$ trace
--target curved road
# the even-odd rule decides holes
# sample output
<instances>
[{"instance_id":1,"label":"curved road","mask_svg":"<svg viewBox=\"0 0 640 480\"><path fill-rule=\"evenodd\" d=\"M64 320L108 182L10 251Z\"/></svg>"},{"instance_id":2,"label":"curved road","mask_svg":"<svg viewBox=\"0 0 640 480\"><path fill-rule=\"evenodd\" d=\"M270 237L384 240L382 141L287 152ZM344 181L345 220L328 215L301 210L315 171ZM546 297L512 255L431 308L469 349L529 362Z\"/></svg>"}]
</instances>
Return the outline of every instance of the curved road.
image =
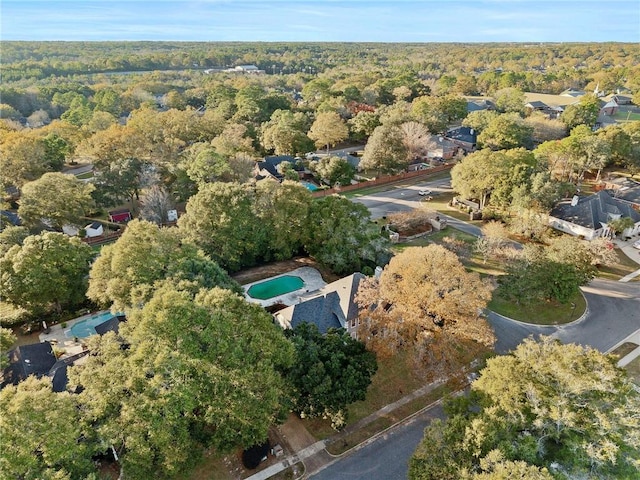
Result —
<instances>
[{"instance_id":1,"label":"curved road","mask_svg":"<svg viewBox=\"0 0 640 480\"><path fill-rule=\"evenodd\" d=\"M558 326L543 326L529 325L507 319L491 312L489 318L496 332L497 340L496 350L504 353L516 347L521 340L531 335L545 334L554 336L562 341L589 345L604 352L640 328L640 282L624 283L600 279L596 279L582 289L588 304L588 312L584 318L570 324ZM342 457L338 458L324 469L310 477L316 480L348 479L353 480L375 480L406 479L409 459L423 436L424 427L430 423L433 418L442 418L442 409L438 406L421 413L405 424L401 424L386 434Z\"/></svg>"},{"instance_id":2,"label":"curved road","mask_svg":"<svg viewBox=\"0 0 640 480\"><path fill-rule=\"evenodd\" d=\"M525 324L508 319L491 312L488 319L495 329L497 338L496 351L505 353L514 348L529 335L551 335L566 343L570 342L591 346L605 353L640 327L640 282L625 283L595 278L588 286L582 288L588 304L588 310L583 318L570 324L555 326L541 326ZM408 462L422 436L423 429L434 417L442 418L442 409L438 406L426 410L409 421L396 427L386 434L336 460L318 473L310 475L315 480L349 479L354 480L383 480L407 478ZM375 218L397 211L405 211L415 207L420 199L416 191L427 186L434 190L450 188L448 179L429 182L353 199L369 208Z\"/></svg>"}]
</instances>

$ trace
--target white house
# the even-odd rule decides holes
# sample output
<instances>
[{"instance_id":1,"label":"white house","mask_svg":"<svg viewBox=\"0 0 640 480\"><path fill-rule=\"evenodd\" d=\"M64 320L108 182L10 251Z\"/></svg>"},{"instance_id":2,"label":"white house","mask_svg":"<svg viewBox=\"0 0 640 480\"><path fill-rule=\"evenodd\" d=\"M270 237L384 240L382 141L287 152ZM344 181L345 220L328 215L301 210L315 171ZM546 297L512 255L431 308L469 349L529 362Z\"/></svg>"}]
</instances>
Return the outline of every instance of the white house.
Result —
<instances>
[{"instance_id":1,"label":"white house","mask_svg":"<svg viewBox=\"0 0 640 480\"><path fill-rule=\"evenodd\" d=\"M620 233L620 237L630 237L640 234L640 213L634 209L631 205L620 200L611 195L608 191L604 190L587 197L574 196L572 200L566 200L558 203L549 214L549 223L551 227L569 234L582 237L588 241L598 237L608 237L613 235L608 223L623 217L628 217L634 222L634 226Z\"/></svg>"}]
</instances>

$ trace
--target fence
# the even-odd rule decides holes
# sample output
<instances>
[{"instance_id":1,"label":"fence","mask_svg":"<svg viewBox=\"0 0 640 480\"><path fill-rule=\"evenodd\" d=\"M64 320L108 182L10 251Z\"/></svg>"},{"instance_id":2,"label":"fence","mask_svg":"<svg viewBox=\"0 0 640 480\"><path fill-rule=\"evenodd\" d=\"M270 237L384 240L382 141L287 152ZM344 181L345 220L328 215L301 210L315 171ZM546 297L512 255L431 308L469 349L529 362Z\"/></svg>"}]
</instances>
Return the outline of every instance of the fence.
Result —
<instances>
[{"instance_id":1,"label":"fence","mask_svg":"<svg viewBox=\"0 0 640 480\"><path fill-rule=\"evenodd\" d=\"M424 170L411 172L407 172L395 175L387 175L371 180L352 185L341 186L338 189L334 188L312 192L313 197L318 198L334 194L338 194L356 190L364 189L382 185L384 185L408 179L413 179L423 177L427 177L437 173L451 169L453 165L443 165Z\"/></svg>"}]
</instances>

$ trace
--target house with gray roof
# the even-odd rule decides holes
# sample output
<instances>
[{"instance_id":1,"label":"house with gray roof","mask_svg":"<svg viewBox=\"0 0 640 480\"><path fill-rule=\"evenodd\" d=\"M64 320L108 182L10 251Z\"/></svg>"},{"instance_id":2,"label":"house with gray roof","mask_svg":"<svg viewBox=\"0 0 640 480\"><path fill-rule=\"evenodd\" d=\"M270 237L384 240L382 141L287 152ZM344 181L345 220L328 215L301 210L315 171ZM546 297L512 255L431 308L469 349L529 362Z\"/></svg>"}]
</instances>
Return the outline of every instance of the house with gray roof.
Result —
<instances>
[{"instance_id":1,"label":"house with gray roof","mask_svg":"<svg viewBox=\"0 0 640 480\"><path fill-rule=\"evenodd\" d=\"M356 333L356 322L358 314L358 307L354 300L360 283L364 276L360 273L356 273L329 284L315 291L308 293L300 299L299 303L278 311L274 316L276 322L284 329L293 328L303 322L315 324L322 335L332 328L344 328L354 337Z\"/></svg>"},{"instance_id":2,"label":"house with gray roof","mask_svg":"<svg viewBox=\"0 0 640 480\"><path fill-rule=\"evenodd\" d=\"M15 348L6 353L9 360L9 364L3 372L0 384L0 388L10 384L15 385L32 375L40 378L48 373L57 360L50 342L44 342L28 345L22 345Z\"/></svg>"},{"instance_id":3,"label":"house with gray roof","mask_svg":"<svg viewBox=\"0 0 640 480\"><path fill-rule=\"evenodd\" d=\"M630 180L626 180L620 185L615 188L609 192L617 199L622 202L627 203L640 212L640 183Z\"/></svg>"},{"instance_id":4,"label":"house with gray roof","mask_svg":"<svg viewBox=\"0 0 640 480\"><path fill-rule=\"evenodd\" d=\"M551 227L569 234L582 237L587 240L592 240L599 237L608 237L613 234L608 222L624 217L628 217L632 219L634 226L620 233L622 237L629 237L640 234L640 214L628 203L621 201L606 190L602 190L590 196L581 198L575 195L572 200L566 200L558 203L549 214L549 223Z\"/></svg>"}]
</instances>

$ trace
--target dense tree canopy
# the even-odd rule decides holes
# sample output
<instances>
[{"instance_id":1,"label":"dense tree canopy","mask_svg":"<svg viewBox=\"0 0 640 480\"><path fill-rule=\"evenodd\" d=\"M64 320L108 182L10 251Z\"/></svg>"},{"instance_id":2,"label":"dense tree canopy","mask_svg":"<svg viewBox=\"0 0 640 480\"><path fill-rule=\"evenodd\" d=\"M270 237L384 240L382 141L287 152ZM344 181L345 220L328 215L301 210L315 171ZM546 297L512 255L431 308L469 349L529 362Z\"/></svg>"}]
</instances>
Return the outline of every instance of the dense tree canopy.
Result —
<instances>
[{"instance_id":1,"label":"dense tree canopy","mask_svg":"<svg viewBox=\"0 0 640 480\"><path fill-rule=\"evenodd\" d=\"M270 315L259 306L250 304L234 293L223 289L202 290L193 298L192 294L164 285L144 307L130 312L127 323L121 326L121 339L112 334L93 339L91 358L81 367L75 367L70 374L70 382L84 386L79 399L102 441L117 450L124 475L133 478L172 478L189 470L206 447L226 452L238 447L247 447L265 440L269 426L281 419L287 406L285 382L278 372L290 366L293 349L272 321Z\"/></svg>"},{"instance_id":2,"label":"dense tree canopy","mask_svg":"<svg viewBox=\"0 0 640 480\"><path fill-rule=\"evenodd\" d=\"M93 199L91 195L95 188L92 184L83 182L74 176L60 173L45 173L42 177L23 186L19 204L18 213L26 225L35 226L43 222L60 231L64 225L84 226L87 222L85 217L94 206Z\"/></svg>"},{"instance_id":3,"label":"dense tree canopy","mask_svg":"<svg viewBox=\"0 0 640 480\"><path fill-rule=\"evenodd\" d=\"M97 478L87 476L96 471L90 455L99 452L92 428L87 419L83 418L79 406L78 397L68 392L56 393L52 391L49 378L37 380L35 376L31 376L16 386L10 385L0 391L0 436L2 444L0 451L0 469L4 478L44 479L50 480Z\"/></svg>"},{"instance_id":4,"label":"dense tree canopy","mask_svg":"<svg viewBox=\"0 0 640 480\"><path fill-rule=\"evenodd\" d=\"M307 252L322 264L327 266L337 274L347 274L360 270L365 266L373 268L377 265L385 265L388 259L387 240L380 235L378 227L370 222L370 215L366 207L360 204L356 204L345 198L333 195L323 198L311 203L305 229L304 245Z\"/></svg>"},{"instance_id":5,"label":"dense tree canopy","mask_svg":"<svg viewBox=\"0 0 640 480\"><path fill-rule=\"evenodd\" d=\"M456 402L448 409L449 417L445 424L438 423L427 428L424 438L411 460L409 479L446 479L469 478L510 478L514 477L476 475L488 470L505 469L504 460L518 464L517 469L529 472L526 478L549 478L548 471L553 472L555 478L634 478L638 476L640 452L640 397L623 371L615 367L615 360L591 348L572 344L564 345L546 336L538 342L527 339L511 354L490 359L478 380L473 383L471 397Z\"/></svg>"},{"instance_id":6,"label":"dense tree canopy","mask_svg":"<svg viewBox=\"0 0 640 480\"><path fill-rule=\"evenodd\" d=\"M355 401L364 400L367 389L377 368L375 355L365 349L364 344L352 338L350 334L343 330L331 330L324 335L320 334L314 324L303 322L294 329L285 332L295 347L295 360L286 375L294 390L294 409L305 416L329 416L336 427L340 427L345 419L345 408Z\"/></svg>"},{"instance_id":7,"label":"dense tree canopy","mask_svg":"<svg viewBox=\"0 0 640 480\"><path fill-rule=\"evenodd\" d=\"M77 238L60 233L47 232L27 237L21 245L13 245L0 259L0 289L3 293L3 300L28 310L33 313L41 313L49 311L60 312L63 307L70 307L80 304L84 301L89 263L93 256L91 248Z\"/></svg>"},{"instance_id":8,"label":"dense tree canopy","mask_svg":"<svg viewBox=\"0 0 640 480\"><path fill-rule=\"evenodd\" d=\"M91 269L87 296L97 303L120 311L143 304L152 296L158 282L169 280L176 282L180 289L195 290L217 286L239 292L239 287L215 262L205 255L195 245L182 241L177 229L160 227L150 222L134 220L130 223L122 236L113 244L104 246Z\"/></svg>"}]
</instances>

